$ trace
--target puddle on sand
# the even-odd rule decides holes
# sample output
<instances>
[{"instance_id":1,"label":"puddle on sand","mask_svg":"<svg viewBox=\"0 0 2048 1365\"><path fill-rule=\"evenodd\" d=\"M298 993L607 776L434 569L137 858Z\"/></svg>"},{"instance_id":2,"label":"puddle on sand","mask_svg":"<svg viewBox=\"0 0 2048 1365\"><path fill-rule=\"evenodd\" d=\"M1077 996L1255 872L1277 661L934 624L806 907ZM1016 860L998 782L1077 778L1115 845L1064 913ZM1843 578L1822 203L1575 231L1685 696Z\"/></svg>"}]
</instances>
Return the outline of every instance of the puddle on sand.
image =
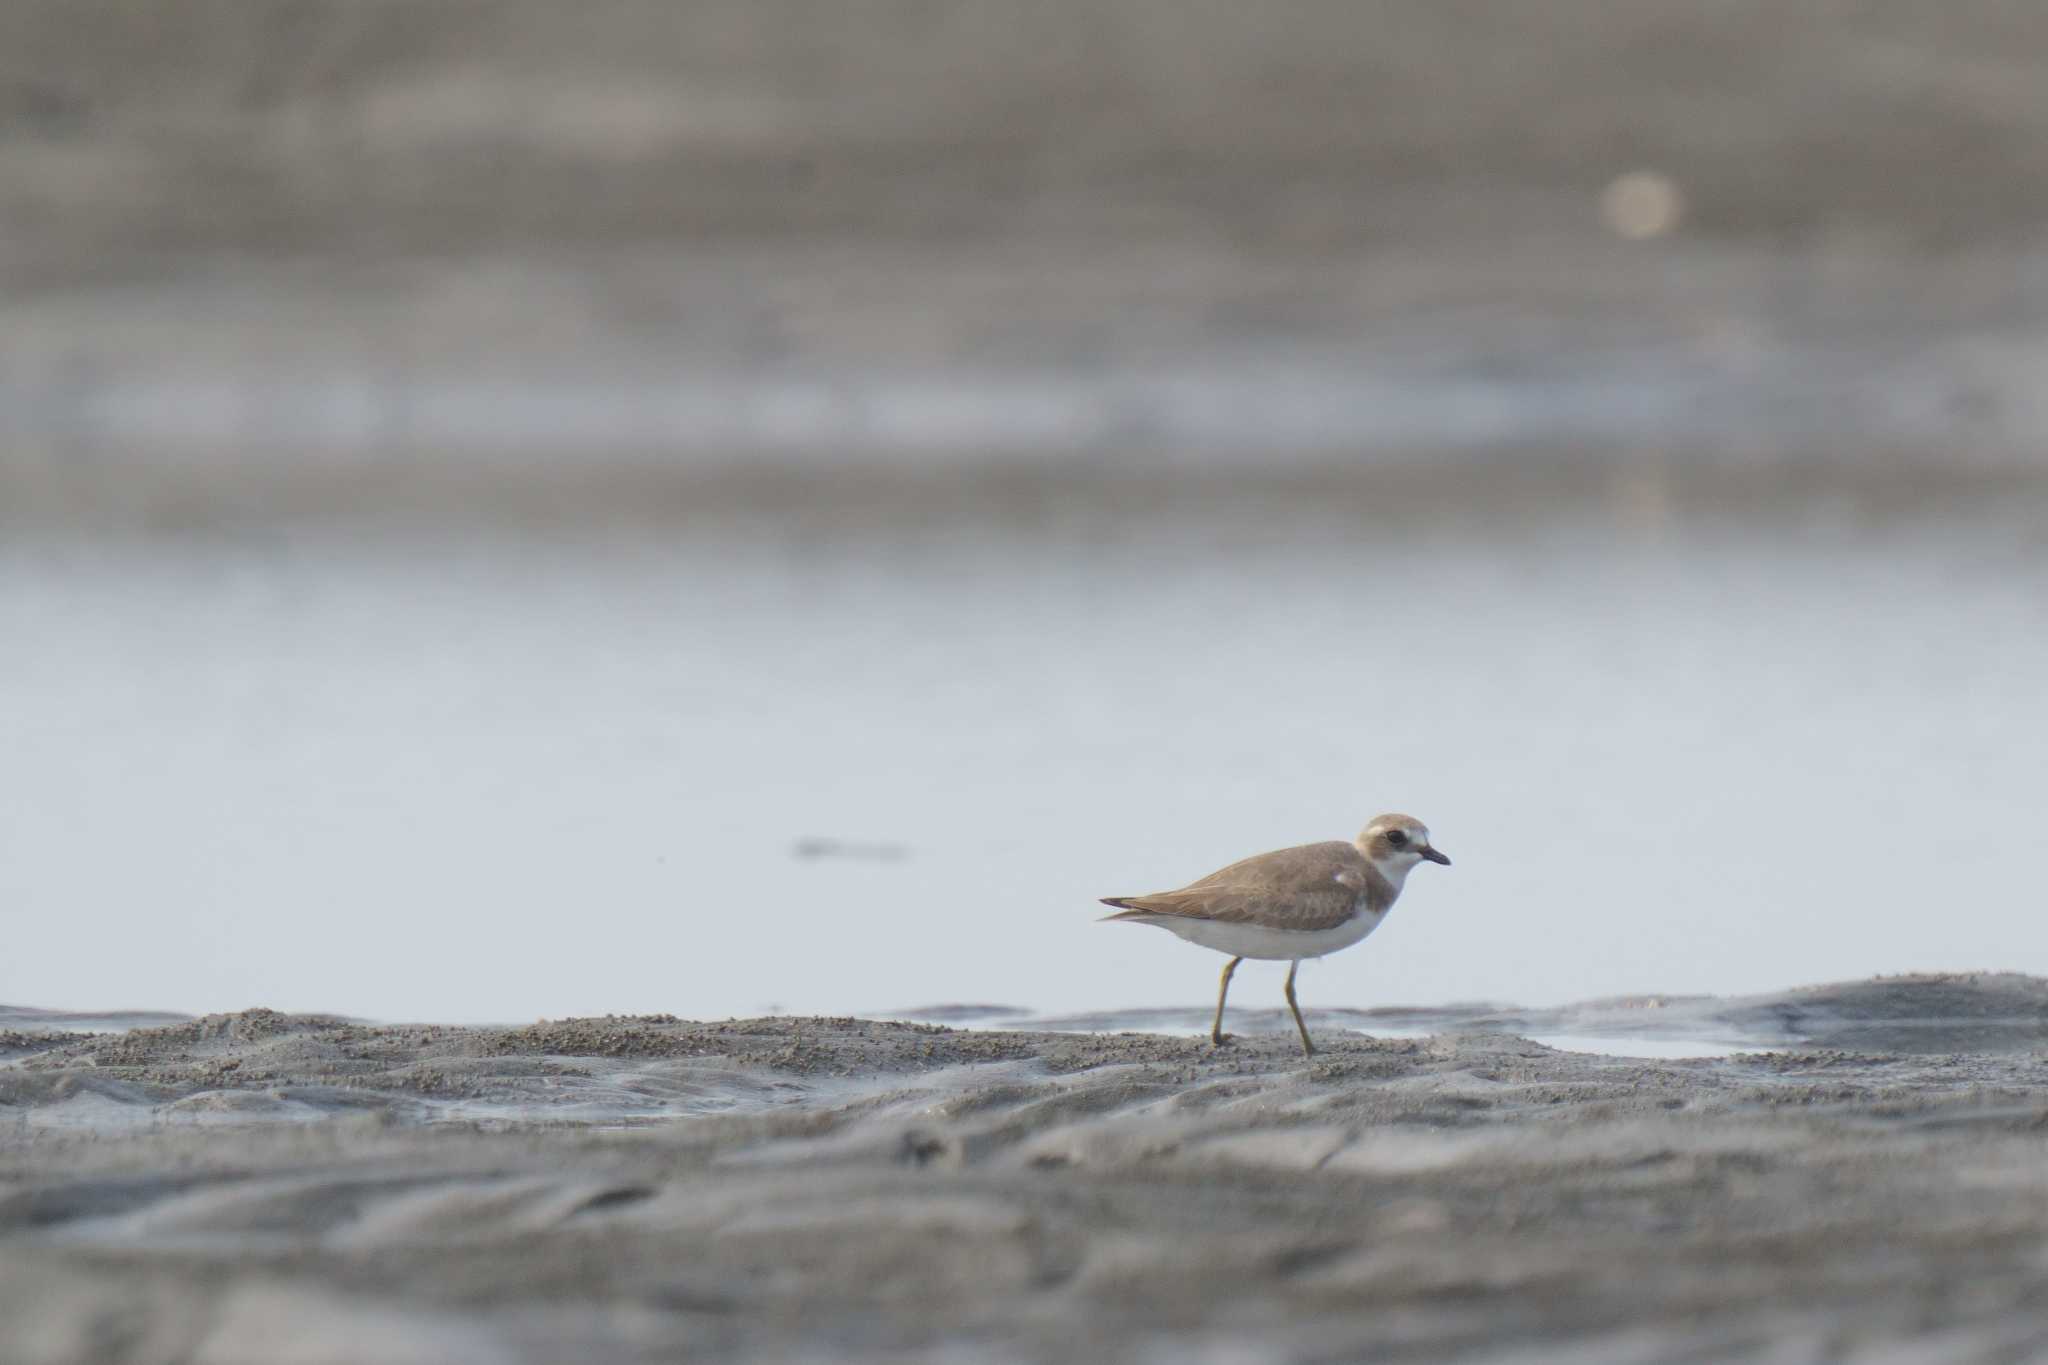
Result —
<instances>
[{"instance_id":1,"label":"puddle on sand","mask_svg":"<svg viewBox=\"0 0 2048 1365\"><path fill-rule=\"evenodd\" d=\"M1778 1049L1755 1043L1741 1044L1722 1041L1669 1038L1651 1038L1597 1035L1531 1034L1529 1040L1560 1051L1646 1059L1706 1059L1727 1057L1740 1053L1770 1052Z\"/></svg>"},{"instance_id":2,"label":"puddle on sand","mask_svg":"<svg viewBox=\"0 0 2048 1365\"><path fill-rule=\"evenodd\" d=\"M1777 1050L1773 1045L1762 1041L1738 1042L1721 1039L1696 1039L1585 1033L1515 1033L1519 1036L1560 1051L1641 1059L1706 1059ZM1209 1024L1152 1018L1120 1020L1113 1015L1090 1016L1088 1024L1030 1017L1029 1013L988 1008L981 1019L964 1019L955 1015L928 1020L971 1031L1022 1029L1064 1033L1113 1032L1131 1030L1181 1037L1205 1037ZM1360 1030L1320 1022L1312 1024L1312 1032L1336 1031L1382 1039L1424 1040L1431 1037L1473 1032L1472 1028L1431 1028L1378 1025ZM1278 1035L1282 1030L1265 1027L1256 1031ZM1246 1032L1244 1025L1232 1024L1233 1031Z\"/></svg>"}]
</instances>

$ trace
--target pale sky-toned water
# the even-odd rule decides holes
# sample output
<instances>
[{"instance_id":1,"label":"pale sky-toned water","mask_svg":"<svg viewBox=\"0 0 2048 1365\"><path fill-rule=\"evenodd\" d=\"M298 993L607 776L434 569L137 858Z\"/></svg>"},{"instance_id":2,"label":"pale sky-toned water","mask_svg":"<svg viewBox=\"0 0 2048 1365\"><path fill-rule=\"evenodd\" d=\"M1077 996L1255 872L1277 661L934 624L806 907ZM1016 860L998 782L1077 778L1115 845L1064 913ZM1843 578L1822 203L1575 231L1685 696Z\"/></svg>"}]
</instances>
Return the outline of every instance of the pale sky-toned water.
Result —
<instances>
[{"instance_id":1,"label":"pale sky-toned water","mask_svg":"<svg viewBox=\"0 0 2048 1365\"><path fill-rule=\"evenodd\" d=\"M2048 547L2033 509L1986 505L1871 520L1821 507L1628 531L1594 511L1361 530L1328 510L1247 525L1222 516L880 525L815 535L770 514L605 539L297 534L271 539L12 545L1 554L0 911L8 925L0 1001L57 1007L318 1008L376 1017L499 1021L589 1012L871 1011L966 999L1062 1010L1206 1003L1222 959L1151 930L1096 924L1096 896L1170 887L1251 851L1348 834L1388 807L1425 818L1456 866L1419 869L1390 921L1362 946L1303 969L1305 1004L1363 1006L1484 998L1539 1004L1632 991L1741 992L1889 971L1994 967L2048 973L2037 873L2048 728ZM795 857L806 837L902 847L900 858ZM1247 1006L1278 1000L1280 968L1248 964L1234 989Z\"/></svg>"}]
</instances>

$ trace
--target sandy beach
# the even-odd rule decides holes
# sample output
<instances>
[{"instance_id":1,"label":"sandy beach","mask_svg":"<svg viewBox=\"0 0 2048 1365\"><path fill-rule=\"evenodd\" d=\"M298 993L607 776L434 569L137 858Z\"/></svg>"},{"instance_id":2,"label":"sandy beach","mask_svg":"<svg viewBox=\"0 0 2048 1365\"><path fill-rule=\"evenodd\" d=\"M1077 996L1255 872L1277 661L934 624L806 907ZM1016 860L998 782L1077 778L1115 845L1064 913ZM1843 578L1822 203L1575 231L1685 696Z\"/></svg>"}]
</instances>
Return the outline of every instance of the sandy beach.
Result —
<instances>
[{"instance_id":1,"label":"sandy beach","mask_svg":"<svg viewBox=\"0 0 2048 1365\"><path fill-rule=\"evenodd\" d=\"M1325 1050L1306 1063L1276 1018L1247 1013L1231 1048L1176 1034L947 1027L938 1023L790 1017L695 1023L662 1016L560 1020L503 1028L379 1025L258 1010L104 1032L123 1020L0 1010L0 1352L7 1362L486 1362L853 1359L862 1360L2013 1360L2048 1348L2038 1304L2048 1223L2047 981L1992 975L1889 978L1739 1000L1640 998L1557 1011L1425 1010L1310 1014ZM1653 1060L1568 1050L1519 1036L1529 1029L1635 1036L1723 1055ZM1425 1034L1377 1039L1343 1029L1358 1024Z\"/></svg>"}]
</instances>

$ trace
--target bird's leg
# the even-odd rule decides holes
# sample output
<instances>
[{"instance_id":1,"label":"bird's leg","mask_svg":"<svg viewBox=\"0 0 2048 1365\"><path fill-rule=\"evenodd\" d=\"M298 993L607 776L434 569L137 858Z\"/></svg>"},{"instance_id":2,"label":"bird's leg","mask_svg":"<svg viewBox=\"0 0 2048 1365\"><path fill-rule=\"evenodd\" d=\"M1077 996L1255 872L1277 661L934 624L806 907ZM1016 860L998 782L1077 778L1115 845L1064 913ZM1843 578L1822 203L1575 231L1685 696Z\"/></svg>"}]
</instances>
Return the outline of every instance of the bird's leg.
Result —
<instances>
[{"instance_id":1,"label":"bird's leg","mask_svg":"<svg viewBox=\"0 0 2048 1365\"><path fill-rule=\"evenodd\" d=\"M1284 988L1284 993L1300 1034L1305 1056L1312 1056L1315 1051L1298 1006L1295 993L1295 976L1299 963L1298 959L1291 962Z\"/></svg>"},{"instance_id":2,"label":"bird's leg","mask_svg":"<svg viewBox=\"0 0 2048 1365\"><path fill-rule=\"evenodd\" d=\"M1218 1001L1212 1029L1212 1044L1220 1047L1226 1042L1226 1036L1222 1031L1224 1004L1234 971L1243 959L1238 957L1233 957L1222 970Z\"/></svg>"}]
</instances>

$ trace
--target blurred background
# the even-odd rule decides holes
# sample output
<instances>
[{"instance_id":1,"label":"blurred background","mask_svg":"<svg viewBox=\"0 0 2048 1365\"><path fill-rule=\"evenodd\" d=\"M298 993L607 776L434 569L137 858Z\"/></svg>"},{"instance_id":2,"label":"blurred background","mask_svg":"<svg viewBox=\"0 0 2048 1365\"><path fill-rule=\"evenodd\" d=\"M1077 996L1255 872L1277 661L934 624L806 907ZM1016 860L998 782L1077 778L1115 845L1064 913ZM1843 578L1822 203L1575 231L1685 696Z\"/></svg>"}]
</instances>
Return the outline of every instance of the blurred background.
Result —
<instances>
[{"instance_id":1,"label":"blurred background","mask_svg":"<svg viewBox=\"0 0 2048 1365\"><path fill-rule=\"evenodd\" d=\"M963 999L1061 1010L1207 1002L1217 959L1164 936L1093 923L1096 896L1160 889L1262 848L1349 834L1383 808L1422 816L1457 866L1423 870L1371 945L1306 972L1303 997L1322 1006L1762 989L1889 970L2048 967L2038 882L2048 663L2048 17L1998 0L1707 4L876 0L438 0L10 0L0 8L0 994L54 1007L287 1008L454 1021L613 1011L883 1011Z\"/></svg>"}]
</instances>

